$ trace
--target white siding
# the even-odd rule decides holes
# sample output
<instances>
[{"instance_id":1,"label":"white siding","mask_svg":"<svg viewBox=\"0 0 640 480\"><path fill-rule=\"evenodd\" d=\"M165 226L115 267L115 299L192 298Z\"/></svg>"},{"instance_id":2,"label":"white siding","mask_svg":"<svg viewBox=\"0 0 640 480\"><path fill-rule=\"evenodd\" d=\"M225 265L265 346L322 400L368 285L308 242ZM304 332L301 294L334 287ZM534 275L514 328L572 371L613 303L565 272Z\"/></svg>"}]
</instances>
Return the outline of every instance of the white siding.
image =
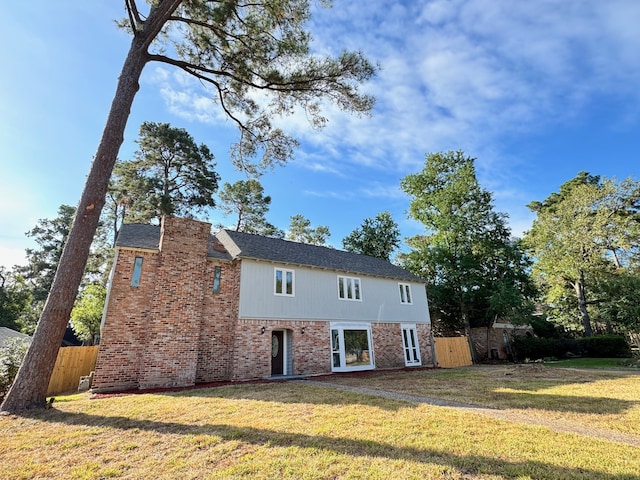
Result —
<instances>
[{"instance_id":1,"label":"white siding","mask_svg":"<svg viewBox=\"0 0 640 480\"><path fill-rule=\"evenodd\" d=\"M402 281L410 284L413 303L409 305L400 303L398 280L338 273L339 272L247 260L243 259L241 268L240 309L239 314L241 318L308 319L328 320L371 321L407 323L430 323L429 318L425 284ZM295 269L295 297L274 295L274 268ZM344 275L360 278L362 301L350 301L338 299L337 275Z\"/></svg>"}]
</instances>

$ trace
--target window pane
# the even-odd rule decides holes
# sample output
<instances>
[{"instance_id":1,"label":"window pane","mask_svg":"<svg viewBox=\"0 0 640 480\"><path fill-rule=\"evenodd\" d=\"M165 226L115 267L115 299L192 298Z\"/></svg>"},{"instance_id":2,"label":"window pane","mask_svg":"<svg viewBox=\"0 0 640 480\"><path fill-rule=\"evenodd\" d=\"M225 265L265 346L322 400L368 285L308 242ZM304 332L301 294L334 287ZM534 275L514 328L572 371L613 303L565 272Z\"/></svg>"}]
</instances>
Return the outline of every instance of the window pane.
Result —
<instances>
[{"instance_id":1,"label":"window pane","mask_svg":"<svg viewBox=\"0 0 640 480\"><path fill-rule=\"evenodd\" d=\"M335 353L339 351L339 330L332 330L332 349Z\"/></svg>"},{"instance_id":2,"label":"window pane","mask_svg":"<svg viewBox=\"0 0 640 480\"><path fill-rule=\"evenodd\" d=\"M351 278L347 278L347 297L348 299L352 299L352 280Z\"/></svg>"},{"instance_id":3,"label":"window pane","mask_svg":"<svg viewBox=\"0 0 640 480\"><path fill-rule=\"evenodd\" d=\"M407 303L411 303L411 296L410 289L410 285L406 285L406 293Z\"/></svg>"},{"instance_id":4,"label":"window pane","mask_svg":"<svg viewBox=\"0 0 640 480\"><path fill-rule=\"evenodd\" d=\"M404 329L402 330L405 349L406 362L411 362L411 358L410 349L409 345L410 345L407 334L408 334L408 329Z\"/></svg>"},{"instance_id":5,"label":"window pane","mask_svg":"<svg viewBox=\"0 0 640 480\"><path fill-rule=\"evenodd\" d=\"M220 289L221 270L221 266L216 266L214 269L214 273L213 292L215 293L219 293Z\"/></svg>"},{"instance_id":6,"label":"window pane","mask_svg":"<svg viewBox=\"0 0 640 480\"><path fill-rule=\"evenodd\" d=\"M275 273L275 293L281 294L283 293L282 274L282 270L276 270Z\"/></svg>"},{"instance_id":7,"label":"window pane","mask_svg":"<svg viewBox=\"0 0 640 480\"><path fill-rule=\"evenodd\" d=\"M341 366L340 363L340 356L339 352L337 353L333 353L333 367L339 368Z\"/></svg>"},{"instance_id":8,"label":"window pane","mask_svg":"<svg viewBox=\"0 0 640 480\"><path fill-rule=\"evenodd\" d=\"M345 367L353 366L368 365L371 363L370 354L370 349L368 341L368 335L366 330L343 330L345 349Z\"/></svg>"},{"instance_id":9,"label":"window pane","mask_svg":"<svg viewBox=\"0 0 640 480\"><path fill-rule=\"evenodd\" d=\"M339 298L345 299L344 282L345 281L344 277L340 277L338 278L339 292Z\"/></svg>"},{"instance_id":10,"label":"window pane","mask_svg":"<svg viewBox=\"0 0 640 480\"><path fill-rule=\"evenodd\" d=\"M405 303L404 289L404 285L402 284L399 285L400 295L401 303Z\"/></svg>"},{"instance_id":11,"label":"window pane","mask_svg":"<svg viewBox=\"0 0 640 480\"><path fill-rule=\"evenodd\" d=\"M360 300L360 283L358 279L354 279L355 294L354 296L356 300Z\"/></svg>"},{"instance_id":12,"label":"window pane","mask_svg":"<svg viewBox=\"0 0 640 480\"><path fill-rule=\"evenodd\" d=\"M142 257L135 257L134 266L131 281L131 286L138 287L140 282L143 259Z\"/></svg>"},{"instance_id":13,"label":"window pane","mask_svg":"<svg viewBox=\"0 0 640 480\"><path fill-rule=\"evenodd\" d=\"M287 270L286 275L286 293L289 295L293 295L293 272Z\"/></svg>"}]
</instances>

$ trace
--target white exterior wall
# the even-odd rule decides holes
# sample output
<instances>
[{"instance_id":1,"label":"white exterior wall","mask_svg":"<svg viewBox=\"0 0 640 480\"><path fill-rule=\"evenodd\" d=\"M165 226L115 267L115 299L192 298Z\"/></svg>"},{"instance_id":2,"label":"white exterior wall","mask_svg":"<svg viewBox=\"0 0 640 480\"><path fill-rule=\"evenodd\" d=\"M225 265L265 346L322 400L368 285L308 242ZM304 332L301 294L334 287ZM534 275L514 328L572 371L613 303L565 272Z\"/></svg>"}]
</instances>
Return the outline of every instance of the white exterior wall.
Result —
<instances>
[{"instance_id":1,"label":"white exterior wall","mask_svg":"<svg viewBox=\"0 0 640 480\"><path fill-rule=\"evenodd\" d=\"M369 322L430 323L425 286L424 284L317 269L255 261L243 259L241 266L240 299L239 314L240 318L253 318L301 320L340 320ZM295 293L294 297L274 295L274 273L275 267L295 271L294 287ZM339 300L337 275L356 277L361 281L361 301ZM401 304L398 283L407 283L411 284L412 304Z\"/></svg>"}]
</instances>

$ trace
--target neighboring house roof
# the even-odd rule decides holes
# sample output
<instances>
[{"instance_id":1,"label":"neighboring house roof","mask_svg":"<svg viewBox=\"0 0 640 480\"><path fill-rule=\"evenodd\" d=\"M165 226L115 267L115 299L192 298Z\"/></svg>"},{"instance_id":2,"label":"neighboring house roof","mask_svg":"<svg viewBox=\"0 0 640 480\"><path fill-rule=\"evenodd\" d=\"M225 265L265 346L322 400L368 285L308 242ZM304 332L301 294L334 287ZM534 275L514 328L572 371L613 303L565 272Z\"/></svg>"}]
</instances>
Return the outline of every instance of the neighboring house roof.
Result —
<instances>
[{"instance_id":1,"label":"neighboring house roof","mask_svg":"<svg viewBox=\"0 0 640 480\"><path fill-rule=\"evenodd\" d=\"M208 246L208 256L226 260L241 258L289 264L397 279L422 283L426 283L425 280L383 259L330 248L230 230L220 230L216 235L211 237ZM160 227L154 225L132 224L124 224L120 230L115 246L124 247L158 250L160 241Z\"/></svg>"},{"instance_id":2,"label":"neighboring house roof","mask_svg":"<svg viewBox=\"0 0 640 480\"><path fill-rule=\"evenodd\" d=\"M6 341L13 338L23 339L31 342L31 336L16 331L6 327L0 327L0 347L3 346Z\"/></svg>"}]
</instances>

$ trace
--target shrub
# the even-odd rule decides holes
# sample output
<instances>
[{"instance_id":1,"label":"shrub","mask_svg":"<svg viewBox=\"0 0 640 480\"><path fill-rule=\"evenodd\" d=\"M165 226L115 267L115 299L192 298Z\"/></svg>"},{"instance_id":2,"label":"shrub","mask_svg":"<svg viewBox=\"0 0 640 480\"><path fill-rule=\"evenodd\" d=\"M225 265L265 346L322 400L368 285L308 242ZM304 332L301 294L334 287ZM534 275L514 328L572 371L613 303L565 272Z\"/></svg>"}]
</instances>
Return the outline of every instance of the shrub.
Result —
<instances>
[{"instance_id":1,"label":"shrub","mask_svg":"<svg viewBox=\"0 0 640 480\"><path fill-rule=\"evenodd\" d=\"M570 356L582 356L598 358L627 357L631 356L631 351L624 337L613 335L601 335L603 336L588 337L575 339L557 338L546 338L519 336L512 339L512 345L515 357L519 360L529 359L533 360L550 357L563 358Z\"/></svg>"},{"instance_id":2,"label":"shrub","mask_svg":"<svg viewBox=\"0 0 640 480\"><path fill-rule=\"evenodd\" d=\"M608 358L631 357L631 350L626 340L623 336L615 335L602 335L598 336L581 338L577 340L582 347L585 356L597 358Z\"/></svg>"},{"instance_id":3,"label":"shrub","mask_svg":"<svg viewBox=\"0 0 640 480\"><path fill-rule=\"evenodd\" d=\"M544 338L525 336L518 336L512 339L512 345L516 358L519 360L529 359L534 360L549 357L563 358L569 354L576 355L581 355L582 353L580 346L574 339L554 338Z\"/></svg>"},{"instance_id":4,"label":"shrub","mask_svg":"<svg viewBox=\"0 0 640 480\"><path fill-rule=\"evenodd\" d=\"M29 342L26 340L14 338L6 341L0 348L0 402L1 402L11 386L29 346Z\"/></svg>"}]
</instances>

